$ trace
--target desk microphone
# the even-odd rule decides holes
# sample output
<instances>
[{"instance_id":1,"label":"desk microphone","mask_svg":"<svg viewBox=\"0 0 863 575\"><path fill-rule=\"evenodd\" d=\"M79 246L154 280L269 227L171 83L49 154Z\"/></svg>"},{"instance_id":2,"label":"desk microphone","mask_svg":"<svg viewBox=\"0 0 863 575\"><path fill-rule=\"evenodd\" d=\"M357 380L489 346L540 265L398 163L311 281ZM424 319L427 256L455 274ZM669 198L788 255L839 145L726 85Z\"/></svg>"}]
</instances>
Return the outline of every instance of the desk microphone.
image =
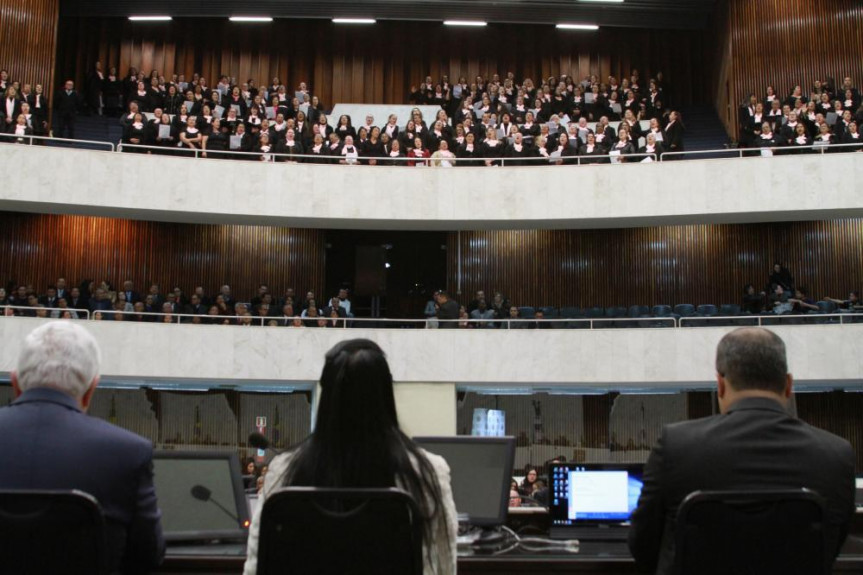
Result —
<instances>
[{"instance_id":1,"label":"desk microphone","mask_svg":"<svg viewBox=\"0 0 863 575\"><path fill-rule=\"evenodd\" d=\"M232 519L239 524L239 518L227 508L214 499L212 497L212 493L210 489L200 484L197 484L191 487L190 493L194 498L203 502L211 502Z\"/></svg>"},{"instance_id":2,"label":"desk microphone","mask_svg":"<svg viewBox=\"0 0 863 575\"><path fill-rule=\"evenodd\" d=\"M256 432L254 432L249 435L248 440L249 445L255 448L265 450L269 450L278 455L284 452L283 451L272 447L269 440L263 434Z\"/></svg>"}]
</instances>

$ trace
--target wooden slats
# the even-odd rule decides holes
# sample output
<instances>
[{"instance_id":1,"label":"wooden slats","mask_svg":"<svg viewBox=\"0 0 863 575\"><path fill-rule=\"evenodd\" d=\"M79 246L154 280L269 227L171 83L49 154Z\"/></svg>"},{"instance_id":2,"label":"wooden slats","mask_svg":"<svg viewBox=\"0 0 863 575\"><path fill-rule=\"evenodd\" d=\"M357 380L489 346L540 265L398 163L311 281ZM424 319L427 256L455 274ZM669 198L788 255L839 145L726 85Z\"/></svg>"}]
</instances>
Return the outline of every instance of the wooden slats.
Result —
<instances>
[{"instance_id":1,"label":"wooden slats","mask_svg":"<svg viewBox=\"0 0 863 575\"><path fill-rule=\"evenodd\" d=\"M737 133L737 107L752 93L763 99L767 85L772 85L782 98L790 94L795 85L801 85L804 95L808 95L813 82L831 77L840 85L844 76L851 76L859 90L863 82L863 4L846 0L785 0L781 2L762 0L728 0L720 10L717 18L721 51L717 106L730 133Z\"/></svg>"},{"instance_id":2,"label":"wooden slats","mask_svg":"<svg viewBox=\"0 0 863 575\"><path fill-rule=\"evenodd\" d=\"M7 69L12 80L19 80L22 85L26 83L43 85L46 96L53 93L54 56L56 48L56 36L59 8L59 0L0 0L0 68Z\"/></svg>"},{"instance_id":3,"label":"wooden slats","mask_svg":"<svg viewBox=\"0 0 863 575\"><path fill-rule=\"evenodd\" d=\"M294 287L299 294L311 289L317 293L324 288L324 232L320 230L293 229L257 226L175 224L77 216L36 215L1 212L0 227L4 231L0 246L0 281L33 285L40 293L59 277L64 277L70 287L86 279L98 281L107 280L116 286L131 278L139 291L145 291L151 282L161 284L163 292L177 285L188 294L197 285L203 285L208 293L215 294L221 284L231 284L238 298L252 298L259 283L266 283L280 296L286 287Z\"/></svg>"},{"instance_id":4,"label":"wooden slats","mask_svg":"<svg viewBox=\"0 0 863 575\"><path fill-rule=\"evenodd\" d=\"M131 23L124 19L64 18L60 23L57 72L81 80L99 57L105 70L115 65L123 76L131 66L148 73L154 67L166 75L199 72L214 86L220 73L265 85L276 75L291 89L304 80L328 107L340 102L405 103L410 86L420 84L428 73L436 80L445 73L453 80L513 71L519 79L530 77L539 85L539 78L562 74L628 77L632 69L639 69L645 89L647 78L661 70L674 91L677 106L712 101L709 68L688 62L691 57L697 64L707 48L703 32L608 28L592 34L557 30L550 26L497 24L481 30L452 29L435 22L380 22L374 26L338 26L322 20L277 20L271 24L246 26L219 19L177 19L169 23Z\"/></svg>"},{"instance_id":5,"label":"wooden slats","mask_svg":"<svg viewBox=\"0 0 863 575\"><path fill-rule=\"evenodd\" d=\"M744 284L753 283L759 290L765 285L774 260L787 263L799 286L807 286L813 298L846 297L849 291L863 288L863 219L833 221L742 225L700 225L610 230L579 230L485 231L461 232L461 285L457 279L457 233L449 233L447 257L448 288L453 291L462 288L458 300L466 304L477 290L500 291L516 305L549 306L603 306L673 304L740 303Z\"/></svg>"}]
</instances>

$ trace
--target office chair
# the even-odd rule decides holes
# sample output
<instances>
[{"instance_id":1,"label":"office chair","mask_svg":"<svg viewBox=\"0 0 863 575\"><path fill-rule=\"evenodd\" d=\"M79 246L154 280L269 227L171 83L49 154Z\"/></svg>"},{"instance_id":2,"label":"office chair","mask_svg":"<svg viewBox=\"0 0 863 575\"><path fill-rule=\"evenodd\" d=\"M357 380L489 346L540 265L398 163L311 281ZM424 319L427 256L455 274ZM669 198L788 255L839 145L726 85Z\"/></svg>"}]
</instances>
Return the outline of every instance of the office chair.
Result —
<instances>
[{"instance_id":1,"label":"office chair","mask_svg":"<svg viewBox=\"0 0 863 575\"><path fill-rule=\"evenodd\" d=\"M828 573L831 559L826 550L823 524L824 501L817 493L806 489L774 491L696 491L685 498L678 511L675 538L675 563L672 572L676 575L727 575L733 573L767 575L823 575Z\"/></svg>"},{"instance_id":2,"label":"office chair","mask_svg":"<svg viewBox=\"0 0 863 575\"><path fill-rule=\"evenodd\" d=\"M62 573L66 575L89 575L106 573L105 525L101 508L95 498L81 491L45 491L3 490L0 494L0 559L3 573L32 574Z\"/></svg>"},{"instance_id":3,"label":"office chair","mask_svg":"<svg viewBox=\"0 0 863 575\"><path fill-rule=\"evenodd\" d=\"M423 570L422 547L422 524L417 504L409 494L397 488L361 489L346 489L303 487L289 487L274 492L265 501L261 517L258 559L258 575L297 573L308 575L421 575Z\"/></svg>"}]
</instances>

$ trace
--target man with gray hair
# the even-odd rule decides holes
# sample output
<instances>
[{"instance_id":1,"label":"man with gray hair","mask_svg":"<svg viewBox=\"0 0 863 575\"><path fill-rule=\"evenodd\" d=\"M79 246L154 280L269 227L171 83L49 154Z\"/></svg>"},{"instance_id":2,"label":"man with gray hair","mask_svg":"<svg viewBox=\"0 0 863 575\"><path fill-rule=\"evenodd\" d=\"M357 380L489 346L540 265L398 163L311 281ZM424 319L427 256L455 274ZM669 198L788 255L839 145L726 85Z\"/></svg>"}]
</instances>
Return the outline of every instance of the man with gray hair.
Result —
<instances>
[{"instance_id":1,"label":"man with gray hair","mask_svg":"<svg viewBox=\"0 0 863 575\"><path fill-rule=\"evenodd\" d=\"M153 479L152 446L146 439L86 414L99 380L100 350L93 336L77 323L57 321L43 324L25 338L11 382L16 398L10 406L0 409L0 489L44 490L75 489L88 493L97 499L105 515L108 564L110 572L136 573L145 572L159 564L164 554L164 544Z\"/></svg>"},{"instance_id":2,"label":"man with gray hair","mask_svg":"<svg viewBox=\"0 0 863 575\"><path fill-rule=\"evenodd\" d=\"M629 547L640 568L659 574L671 573L674 560L674 533L677 510L684 498L694 491L810 489L821 495L826 502L825 525L825 549L834 557L839 553L854 513L855 455L848 441L795 419L787 410L794 380L788 370L784 343L774 332L761 328L742 328L725 335L718 345L716 357L717 395L720 415L666 426L645 467L641 497L631 519Z\"/></svg>"}]
</instances>

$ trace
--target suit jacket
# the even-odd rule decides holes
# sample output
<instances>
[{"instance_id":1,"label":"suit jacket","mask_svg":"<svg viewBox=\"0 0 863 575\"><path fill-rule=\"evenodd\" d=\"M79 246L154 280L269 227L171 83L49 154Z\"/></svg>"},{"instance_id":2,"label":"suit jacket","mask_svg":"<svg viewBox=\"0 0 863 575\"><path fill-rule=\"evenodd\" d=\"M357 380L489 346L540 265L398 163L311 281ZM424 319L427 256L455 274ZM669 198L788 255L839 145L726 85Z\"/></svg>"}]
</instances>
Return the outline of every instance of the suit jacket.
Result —
<instances>
[{"instance_id":1,"label":"suit jacket","mask_svg":"<svg viewBox=\"0 0 863 575\"><path fill-rule=\"evenodd\" d=\"M643 491L631 520L629 547L640 568L662 574L670 573L673 564L675 520L679 505L686 496L695 490L749 490L810 488L820 494L827 502L825 521L828 550L838 555L854 511L855 454L847 441L822 430L812 427L787 413L778 402L768 398L747 398L736 402L726 414L666 426L645 467Z\"/></svg>"},{"instance_id":2,"label":"suit jacket","mask_svg":"<svg viewBox=\"0 0 863 575\"><path fill-rule=\"evenodd\" d=\"M8 407L0 409L0 489L76 489L89 493L99 501L106 520L110 569L129 573L144 572L160 563L164 553L164 545L153 479L152 446L148 440L83 413L70 395L49 388L35 388L25 392Z\"/></svg>"},{"instance_id":3,"label":"suit jacket","mask_svg":"<svg viewBox=\"0 0 863 575\"><path fill-rule=\"evenodd\" d=\"M73 90L69 95L64 89L60 89L56 94L54 100L54 108L57 113L65 117L74 116L77 112L80 101L79 93Z\"/></svg>"}]
</instances>

